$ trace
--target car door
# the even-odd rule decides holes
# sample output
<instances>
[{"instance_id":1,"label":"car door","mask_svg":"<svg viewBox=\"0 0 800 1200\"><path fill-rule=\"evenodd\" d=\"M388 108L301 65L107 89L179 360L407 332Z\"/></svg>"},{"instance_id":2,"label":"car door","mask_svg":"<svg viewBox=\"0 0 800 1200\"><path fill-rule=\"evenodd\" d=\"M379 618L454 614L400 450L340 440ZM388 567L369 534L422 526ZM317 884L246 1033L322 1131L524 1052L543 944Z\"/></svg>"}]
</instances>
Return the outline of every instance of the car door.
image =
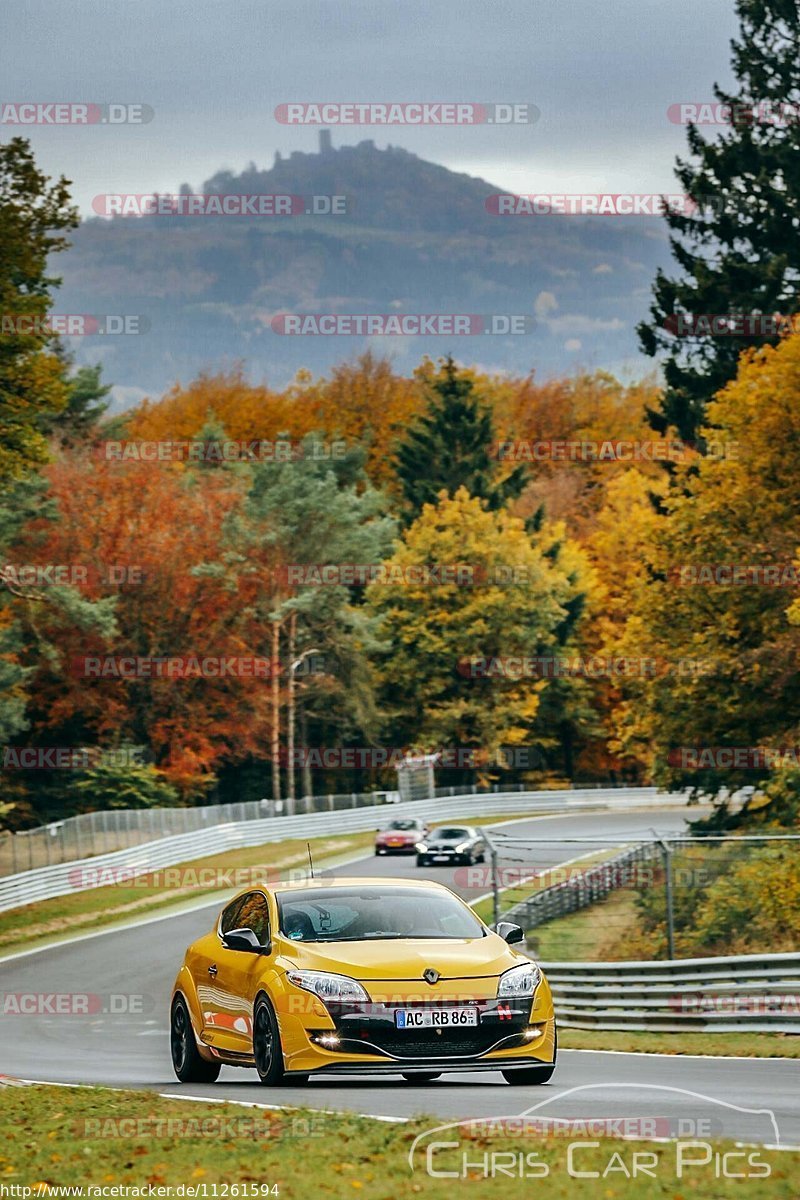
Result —
<instances>
[{"instance_id":1,"label":"car door","mask_svg":"<svg viewBox=\"0 0 800 1200\"><path fill-rule=\"evenodd\" d=\"M213 931L194 945L194 952L190 966L195 982L201 1015L203 1040L216 1046L219 1032L224 1026L223 1014L228 1010L228 1004L222 992L222 983L218 985L219 967L222 950L220 932L236 928L236 921L245 897L240 895L224 908Z\"/></svg>"},{"instance_id":2,"label":"car door","mask_svg":"<svg viewBox=\"0 0 800 1200\"><path fill-rule=\"evenodd\" d=\"M256 991L265 966L265 957L256 953L229 949L223 943L224 934L234 929L249 928L256 934L262 946L270 943L270 928L268 902L263 892L256 891L239 898L239 905L223 912L218 931L218 952L216 957L215 1000L213 1027L213 1045L221 1049L241 1053L249 1053L252 1047L252 1013Z\"/></svg>"}]
</instances>

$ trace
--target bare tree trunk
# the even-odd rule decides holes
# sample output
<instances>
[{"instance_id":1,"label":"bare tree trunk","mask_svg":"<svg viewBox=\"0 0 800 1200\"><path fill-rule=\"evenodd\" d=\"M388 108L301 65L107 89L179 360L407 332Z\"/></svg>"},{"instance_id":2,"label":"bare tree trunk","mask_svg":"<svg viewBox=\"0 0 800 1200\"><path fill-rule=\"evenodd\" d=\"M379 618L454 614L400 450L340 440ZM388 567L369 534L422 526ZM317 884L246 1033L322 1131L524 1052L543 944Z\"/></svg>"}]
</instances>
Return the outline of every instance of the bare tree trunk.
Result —
<instances>
[{"instance_id":1,"label":"bare tree trunk","mask_svg":"<svg viewBox=\"0 0 800 1200\"><path fill-rule=\"evenodd\" d=\"M307 717L305 707L301 701L299 710L300 714L300 729L303 749L302 762L302 788L304 797L311 797L313 785L308 751Z\"/></svg>"},{"instance_id":2,"label":"bare tree trunk","mask_svg":"<svg viewBox=\"0 0 800 1200\"><path fill-rule=\"evenodd\" d=\"M280 622L276 620L272 624L271 680L272 712L271 747L272 773L272 795L273 801L281 800L280 751L280 705L279 674L280 634Z\"/></svg>"},{"instance_id":3,"label":"bare tree trunk","mask_svg":"<svg viewBox=\"0 0 800 1200\"><path fill-rule=\"evenodd\" d=\"M295 737L295 694L296 690L294 666L296 647L297 613L292 611L289 618L288 641L288 665L287 736L287 746L288 768L287 780L288 812L293 815L295 809L295 774L294 759Z\"/></svg>"}]
</instances>

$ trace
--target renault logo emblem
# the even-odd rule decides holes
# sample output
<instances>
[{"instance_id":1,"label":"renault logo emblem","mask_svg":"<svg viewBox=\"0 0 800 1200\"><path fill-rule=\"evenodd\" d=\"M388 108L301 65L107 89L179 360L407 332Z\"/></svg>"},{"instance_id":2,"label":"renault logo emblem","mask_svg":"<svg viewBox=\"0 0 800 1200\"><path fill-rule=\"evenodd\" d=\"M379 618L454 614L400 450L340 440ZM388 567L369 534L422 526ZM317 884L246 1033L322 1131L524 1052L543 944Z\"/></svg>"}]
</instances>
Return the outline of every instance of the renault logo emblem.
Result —
<instances>
[{"instance_id":1,"label":"renault logo emblem","mask_svg":"<svg viewBox=\"0 0 800 1200\"><path fill-rule=\"evenodd\" d=\"M423 979L430 985L436 984L440 977L440 973L436 970L432 968L426 968L423 973Z\"/></svg>"}]
</instances>

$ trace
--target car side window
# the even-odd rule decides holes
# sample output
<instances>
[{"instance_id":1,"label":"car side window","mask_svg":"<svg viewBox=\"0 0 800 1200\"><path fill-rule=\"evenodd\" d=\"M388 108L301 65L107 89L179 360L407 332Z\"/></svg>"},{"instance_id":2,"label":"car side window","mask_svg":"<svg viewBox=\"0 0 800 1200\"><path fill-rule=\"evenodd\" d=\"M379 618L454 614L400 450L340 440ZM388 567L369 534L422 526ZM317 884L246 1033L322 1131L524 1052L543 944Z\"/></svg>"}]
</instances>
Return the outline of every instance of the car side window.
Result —
<instances>
[{"instance_id":1,"label":"car side window","mask_svg":"<svg viewBox=\"0 0 800 1200\"><path fill-rule=\"evenodd\" d=\"M256 934L260 945L266 945L269 940L269 912L266 898L262 893L254 892L245 896L242 904L237 913L237 924L234 928L249 928Z\"/></svg>"},{"instance_id":2,"label":"car side window","mask_svg":"<svg viewBox=\"0 0 800 1200\"><path fill-rule=\"evenodd\" d=\"M242 927L238 923L238 917L246 898L239 896L223 910L219 925L220 933L224 935L234 929Z\"/></svg>"}]
</instances>

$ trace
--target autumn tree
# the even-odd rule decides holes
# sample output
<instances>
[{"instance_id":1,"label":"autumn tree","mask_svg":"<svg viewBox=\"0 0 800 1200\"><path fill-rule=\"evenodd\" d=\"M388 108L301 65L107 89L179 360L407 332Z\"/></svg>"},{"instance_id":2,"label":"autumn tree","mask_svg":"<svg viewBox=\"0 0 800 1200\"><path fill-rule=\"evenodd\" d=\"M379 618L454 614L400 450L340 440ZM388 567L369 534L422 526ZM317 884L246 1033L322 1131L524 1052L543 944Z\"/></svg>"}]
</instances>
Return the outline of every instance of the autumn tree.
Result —
<instances>
[{"instance_id":1,"label":"autumn tree","mask_svg":"<svg viewBox=\"0 0 800 1200\"><path fill-rule=\"evenodd\" d=\"M389 361L368 351L356 359L334 366L329 377L313 381L302 375L289 390L299 410L307 415L309 429L321 430L331 437L340 437L349 445L361 445L366 452L365 469L369 478L378 486L392 486L394 482L394 450L424 406L424 393L417 380L407 378L394 372Z\"/></svg>"},{"instance_id":2,"label":"autumn tree","mask_svg":"<svg viewBox=\"0 0 800 1200\"><path fill-rule=\"evenodd\" d=\"M274 391L265 385L249 383L241 366L226 372L216 373L202 373L188 385L177 384L157 401L146 400L127 416L124 435L135 440L153 440L186 441L195 439L211 414L232 440L246 442L262 440L274 441L282 432L296 438L308 432L309 426L302 409L287 392Z\"/></svg>"},{"instance_id":3,"label":"autumn tree","mask_svg":"<svg viewBox=\"0 0 800 1200\"><path fill-rule=\"evenodd\" d=\"M281 710L288 699L289 754L294 740L295 682L292 664L307 651L315 650L326 666L321 678L310 678L302 690L301 721L305 728L315 716L339 745L357 729L368 730L376 724L366 654L374 642L367 618L344 575L342 583L323 581L320 572L325 566L378 565L390 547L395 522L385 513L384 497L369 484L363 471L364 453L357 446L332 459L318 458L313 451L313 435L302 443L306 452L293 462L255 464L243 504L227 523L223 569L236 577L244 595L254 640L280 669L273 676L271 691L271 732L272 796L281 797ZM295 797L292 762L288 774L289 799Z\"/></svg>"},{"instance_id":4,"label":"autumn tree","mask_svg":"<svg viewBox=\"0 0 800 1200\"><path fill-rule=\"evenodd\" d=\"M155 764L186 798L205 795L221 763L262 747L270 719L267 693L260 680L235 678L135 676L127 679L113 669L88 676L82 664L86 656L112 664L120 659L235 655L247 657L256 653L239 599L228 583L198 573L197 568L217 555L224 518L243 495L238 475L224 472L192 473L172 464L108 463L89 451L64 455L46 471L57 520L36 517L28 522L13 551L16 562L70 564L79 569L71 590L79 595L72 605L46 603L26 607L19 617L24 633L23 667L30 672L29 743L112 746L125 742L147 748Z\"/></svg>"},{"instance_id":5,"label":"autumn tree","mask_svg":"<svg viewBox=\"0 0 800 1200\"><path fill-rule=\"evenodd\" d=\"M713 753L718 748L778 748L795 743L798 726L800 630L792 623L798 611L791 601L796 582L797 527L800 516L800 484L795 466L800 448L800 336L791 337L779 345L743 356L737 377L709 404L709 424L734 452L725 457L707 457L680 475L680 487L665 499L666 512L638 553L651 579L630 594L631 612L616 646L621 650L642 647L671 667L637 688L631 703L627 734L621 734L622 747L651 742L655 780L671 787L691 786L716 797L721 810L728 808L720 789L755 784L766 777L766 770L718 763ZM692 760L693 750L713 752Z\"/></svg>"},{"instance_id":6,"label":"autumn tree","mask_svg":"<svg viewBox=\"0 0 800 1200\"><path fill-rule=\"evenodd\" d=\"M423 749L451 748L474 749L495 756L503 746L543 746L551 735L536 724L548 680L506 672L486 672L482 664L551 653L559 648L559 633L574 591L566 573L542 547L533 543L521 520L504 510L490 511L485 503L462 487L451 497L442 491L435 505L425 505L386 564L386 581L374 582L368 590L368 604L377 617L386 648L378 660L382 694L392 736L402 745Z\"/></svg>"}]
</instances>

